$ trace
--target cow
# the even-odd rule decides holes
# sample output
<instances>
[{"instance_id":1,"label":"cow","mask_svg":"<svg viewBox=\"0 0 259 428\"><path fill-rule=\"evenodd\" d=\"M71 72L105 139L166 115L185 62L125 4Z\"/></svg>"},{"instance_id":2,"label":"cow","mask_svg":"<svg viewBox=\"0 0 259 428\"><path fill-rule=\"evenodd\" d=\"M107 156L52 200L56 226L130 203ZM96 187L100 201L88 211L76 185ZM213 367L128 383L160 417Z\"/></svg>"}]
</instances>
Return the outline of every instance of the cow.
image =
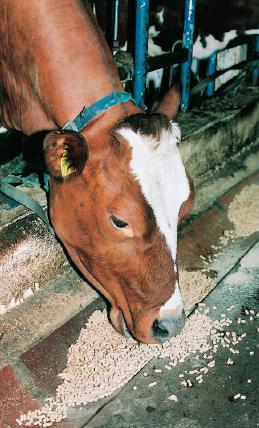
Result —
<instances>
[{"instance_id":1,"label":"cow","mask_svg":"<svg viewBox=\"0 0 259 428\"><path fill-rule=\"evenodd\" d=\"M258 27L259 9L258 2L253 1L247 2L244 0L230 0L226 2L223 0L196 0L195 23L193 41L193 57L199 60L206 59L216 51L226 48L230 41L242 34L247 35L259 33ZM161 55L171 50L176 41L181 40L183 35L183 16L185 0L177 0L174 4L167 0L152 0L150 10L149 47L149 56Z\"/></svg>"},{"instance_id":2,"label":"cow","mask_svg":"<svg viewBox=\"0 0 259 428\"><path fill-rule=\"evenodd\" d=\"M259 12L258 2L253 0L248 2L244 0L196 0L195 22L193 40L193 54L192 70L197 79L197 65L198 61L207 59L215 52L226 48L232 40L241 35L246 35L259 34L258 26ZM171 51L180 46L183 35L183 20L185 0L177 0L173 3L169 0L151 0L150 5L150 10L148 52L150 56L157 56ZM150 88L154 88L156 93L160 90L163 74L163 68L149 73L147 83Z\"/></svg>"},{"instance_id":3,"label":"cow","mask_svg":"<svg viewBox=\"0 0 259 428\"><path fill-rule=\"evenodd\" d=\"M194 200L193 185L185 170L178 146L180 139L179 126L171 120L175 116L179 103L177 93L173 87L153 114L144 113L125 92L117 72L111 53L89 5L86 1L64 0L22 0L2 0L0 15L1 22L0 115L3 126L15 129L34 137L46 130L44 145L45 160L50 176L49 212L52 225L70 257L85 278L89 280L105 297L110 303L110 320L118 332L146 343L157 343L162 342L179 333L184 324L184 308L178 281L177 260L177 227L190 211ZM82 126L78 128L76 123L83 120Z\"/></svg>"}]
</instances>

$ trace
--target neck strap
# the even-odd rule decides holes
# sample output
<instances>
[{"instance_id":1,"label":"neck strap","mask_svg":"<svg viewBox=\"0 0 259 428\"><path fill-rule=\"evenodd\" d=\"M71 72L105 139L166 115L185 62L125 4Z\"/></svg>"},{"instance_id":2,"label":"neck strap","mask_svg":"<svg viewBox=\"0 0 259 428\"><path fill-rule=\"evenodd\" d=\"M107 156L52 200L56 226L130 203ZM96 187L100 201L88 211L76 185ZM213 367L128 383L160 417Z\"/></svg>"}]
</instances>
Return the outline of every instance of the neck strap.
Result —
<instances>
[{"instance_id":1,"label":"neck strap","mask_svg":"<svg viewBox=\"0 0 259 428\"><path fill-rule=\"evenodd\" d=\"M95 117L112 106L120 103L124 103L128 101L131 101L136 104L130 93L121 91L115 91L100 99L96 102L88 107L84 107L80 113L72 120L66 122L62 129L67 130L73 130L78 132L90 121Z\"/></svg>"}]
</instances>

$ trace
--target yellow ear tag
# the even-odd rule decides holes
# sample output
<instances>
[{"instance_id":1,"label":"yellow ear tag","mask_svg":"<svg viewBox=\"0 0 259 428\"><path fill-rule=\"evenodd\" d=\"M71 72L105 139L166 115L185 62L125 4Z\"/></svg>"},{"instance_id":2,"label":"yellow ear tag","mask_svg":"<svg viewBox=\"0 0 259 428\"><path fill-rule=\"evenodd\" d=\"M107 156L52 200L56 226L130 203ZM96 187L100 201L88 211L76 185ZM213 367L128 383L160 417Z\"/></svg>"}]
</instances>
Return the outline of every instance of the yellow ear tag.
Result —
<instances>
[{"instance_id":1,"label":"yellow ear tag","mask_svg":"<svg viewBox=\"0 0 259 428\"><path fill-rule=\"evenodd\" d=\"M63 153L61 159L61 171L62 177L64 177L76 171L76 169L75 168L71 166L71 162L70 162L68 150L67 145L64 145L64 148Z\"/></svg>"}]
</instances>

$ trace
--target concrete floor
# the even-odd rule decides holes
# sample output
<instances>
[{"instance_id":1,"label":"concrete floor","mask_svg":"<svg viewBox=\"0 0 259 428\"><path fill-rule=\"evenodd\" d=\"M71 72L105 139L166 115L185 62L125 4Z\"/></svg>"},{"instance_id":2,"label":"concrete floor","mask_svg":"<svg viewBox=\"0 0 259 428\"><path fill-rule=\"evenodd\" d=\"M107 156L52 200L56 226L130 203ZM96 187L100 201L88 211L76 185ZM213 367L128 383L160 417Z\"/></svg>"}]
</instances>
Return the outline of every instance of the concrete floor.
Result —
<instances>
[{"instance_id":1,"label":"concrete floor","mask_svg":"<svg viewBox=\"0 0 259 428\"><path fill-rule=\"evenodd\" d=\"M256 352L258 352L258 334L255 321L250 321L248 317L244 317L244 308L258 310L258 305L256 301L256 291L258 291L259 275L259 268L243 268L239 266L245 264L249 266L249 256L255 251L259 257L259 242L233 267L233 269L209 296L205 300L206 304L211 310L210 316L220 318L221 313L226 313L233 321L233 328L237 334L247 333L245 340L238 345L239 354L233 357L228 348L221 348L215 356L216 365L209 373L202 384L194 383L191 388L186 388L180 384L179 374L201 367L207 362L201 357L199 361L190 358L187 362L181 364L169 371L165 368L166 360L154 360L150 363L112 399L91 418L81 426L94 428L109 427L130 427L139 428L143 427L202 428L220 428L224 427L249 428L258 426L259 422L256 398L259 377ZM229 280L234 272L245 272L247 276L247 283L231 286ZM246 324L236 324L237 317L248 318ZM179 398L177 402L169 401L167 397L174 393ZM232 398L238 393L246 396L246 401ZM227 366L226 361L229 357L233 358L235 365ZM148 384L157 380L157 385L152 388L148 388ZM159 368L163 371L158 374L154 372L154 368ZM234 309L228 313L226 309L234 304ZM143 377L143 372L148 372L148 377ZM185 375L192 380L196 378L190 375ZM252 383L247 383L247 379L251 379ZM133 390L133 386L137 386L137 390ZM211 309L216 305L216 310ZM249 352L255 352L252 356Z\"/></svg>"},{"instance_id":2,"label":"concrete floor","mask_svg":"<svg viewBox=\"0 0 259 428\"><path fill-rule=\"evenodd\" d=\"M199 361L190 359L169 371L165 367L167 360L154 359L127 384L110 397L79 409L70 409L69 419L53 426L60 428L106 427L127 428L171 428L222 428L226 427L249 428L259 426L259 414L256 394L258 390L258 369L255 362L258 357L258 319L249 320L244 310L259 313L257 297L259 278L259 231L247 238L237 240L226 246L222 254L208 266L218 285L204 301L210 309L210 316L218 318L232 306L232 310L227 312L229 318L233 320L233 328L238 335L246 332L246 336L238 346L239 354L233 356L227 348L221 348L215 355L216 363L200 385L196 381L190 389L180 385L179 374L204 365L203 357ZM18 426L15 421L19 414L39 407L44 398L53 394L60 380L57 375L66 365L66 356L69 346L76 341L81 328L94 310L105 305L104 301L100 298L32 348L27 350L23 354L9 360L6 354L6 363L0 370L0 428L14 428ZM223 231L230 226L226 213L229 202L246 184L259 183L259 174L255 174L241 183L217 201L214 207L199 217L182 231L179 246L180 258L179 263L183 268L191 270L203 268L200 255L210 256L211 245L217 242ZM233 281L235 272L245 274L245 281ZM247 398L243 400L232 398L239 392ZM170 394L176 394L178 402L167 400ZM232 358L236 364L230 366L225 363L228 357ZM154 381L158 382L155 387L149 389L148 384ZM246 323L242 324L237 323L238 318L246 319ZM161 368L161 373L155 373L153 368ZM144 377L142 372L147 372L148 376ZM4 346L0 353L5 354Z\"/></svg>"}]
</instances>

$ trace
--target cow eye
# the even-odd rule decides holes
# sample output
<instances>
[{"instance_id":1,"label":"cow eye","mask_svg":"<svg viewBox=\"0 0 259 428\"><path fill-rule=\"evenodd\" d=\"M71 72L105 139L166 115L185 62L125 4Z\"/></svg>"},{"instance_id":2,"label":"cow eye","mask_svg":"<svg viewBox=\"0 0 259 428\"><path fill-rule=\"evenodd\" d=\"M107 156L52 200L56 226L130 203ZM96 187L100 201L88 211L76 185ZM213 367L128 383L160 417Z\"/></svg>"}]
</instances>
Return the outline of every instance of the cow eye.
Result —
<instances>
[{"instance_id":1,"label":"cow eye","mask_svg":"<svg viewBox=\"0 0 259 428\"><path fill-rule=\"evenodd\" d=\"M111 219L112 223L118 228L126 228L128 225L128 223L127 223L113 215L112 214Z\"/></svg>"}]
</instances>

